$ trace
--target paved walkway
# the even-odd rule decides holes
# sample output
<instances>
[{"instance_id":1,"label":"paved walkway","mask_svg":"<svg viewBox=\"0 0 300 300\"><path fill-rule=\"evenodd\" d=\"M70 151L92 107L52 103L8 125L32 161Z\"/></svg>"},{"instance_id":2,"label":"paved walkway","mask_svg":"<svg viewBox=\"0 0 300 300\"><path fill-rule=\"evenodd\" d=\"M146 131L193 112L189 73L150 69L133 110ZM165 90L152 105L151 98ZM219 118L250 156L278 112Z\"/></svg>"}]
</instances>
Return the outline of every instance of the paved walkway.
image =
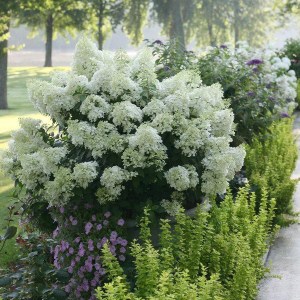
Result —
<instances>
[{"instance_id":1,"label":"paved walkway","mask_svg":"<svg viewBox=\"0 0 300 300\"><path fill-rule=\"evenodd\" d=\"M267 278L261 283L260 290L257 300L300 300L300 223L281 229L277 238L269 253L267 264L270 267L272 275L278 275L282 278ZM298 113L294 126L294 133L297 137L297 143L299 151L299 156L295 170L292 175L293 179L300 179L300 116ZM298 183L294 196L294 209L296 212L300 212L300 183Z\"/></svg>"}]
</instances>

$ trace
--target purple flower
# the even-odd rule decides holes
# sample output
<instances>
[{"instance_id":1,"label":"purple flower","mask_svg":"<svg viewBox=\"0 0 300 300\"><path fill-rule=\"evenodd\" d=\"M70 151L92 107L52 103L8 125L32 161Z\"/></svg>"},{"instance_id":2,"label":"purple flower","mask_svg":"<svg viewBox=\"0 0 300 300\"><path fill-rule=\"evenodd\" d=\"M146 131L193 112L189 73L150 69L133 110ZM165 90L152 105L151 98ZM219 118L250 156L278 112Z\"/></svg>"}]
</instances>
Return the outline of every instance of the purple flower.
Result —
<instances>
[{"instance_id":1,"label":"purple flower","mask_svg":"<svg viewBox=\"0 0 300 300\"><path fill-rule=\"evenodd\" d=\"M106 274L106 272L104 268L102 268L99 270L99 274L102 276Z\"/></svg>"},{"instance_id":2,"label":"purple flower","mask_svg":"<svg viewBox=\"0 0 300 300\"><path fill-rule=\"evenodd\" d=\"M89 251L93 251L94 249L93 241L91 240L89 240L88 243L88 247Z\"/></svg>"},{"instance_id":3,"label":"purple flower","mask_svg":"<svg viewBox=\"0 0 300 300\"><path fill-rule=\"evenodd\" d=\"M62 252L66 251L69 247L69 243L63 240L61 242L61 252Z\"/></svg>"},{"instance_id":4,"label":"purple flower","mask_svg":"<svg viewBox=\"0 0 300 300\"><path fill-rule=\"evenodd\" d=\"M117 223L119 226L123 226L125 223L124 218L123 220L122 218L118 220Z\"/></svg>"},{"instance_id":5,"label":"purple flower","mask_svg":"<svg viewBox=\"0 0 300 300\"><path fill-rule=\"evenodd\" d=\"M86 260L85 265L85 267L88 272L92 272L93 266L94 265L90 262Z\"/></svg>"},{"instance_id":6,"label":"purple flower","mask_svg":"<svg viewBox=\"0 0 300 300\"><path fill-rule=\"evenodd\" d=\"M80 241L80 237L77 237L74 241L77 243L81 242Z\"/></svg>"},{"instance_id":7,"label":"purple flower","mask_svg":"<svg viewBox=\"0 0 300 300\"><path fill-rule=\"evenodd\" d=\"M110 236L112 239L116 239L118 235L116 231L112 231Z\"/></svg>"},{"instance_id":8,"label":"purple flower","mask_svg":"<svg viewBox=\"0 0 300 300\"><path fill-rule=\"evenodd\" d=\"M79 262L80 260L80 256L76 256L75 259L76 262Z\"/></svg>"},{"instance_id":9,"label":"purple flower","mask_svg":"<svg viewBox=\"0 0 300 300\"><path fill-rule=\"evenodd\" d=\"M76 298L80 298L81 294L79 290L77 289L75 293L76 297Z\"/></svg>"},{"instance_id":10,"label":"purple flower","mask_svg":"<svg viewBox=\"0 0 300 300\"><path fill-rule=\"evenodd\" d=\"M255 65L259 65L263 63L263 61L259 59L253 59L249 61L245 64L249 66Z\"/></svg>"},{"instance_id":11,"label":"purple flower","mask_svg":"<svg viewBox=\"0 0 300 300\"><path fill-rule=\"evenodd\" d=\"M289 118L290 117L288 113L284 112L281 112L280 114L281 118Z\"/></svg>"},{"instance_id":12,"label":"purple flower","mask_svg":"<svg viewBox=\"0 0 300 300\"><path fill-rule=\"evenodd\" d=\"M158 39L154 41L153 44L163 45L163 42L160 40Z\"/></svg>"},{"instance_id":13,"label":"purple flower","mask_svg":"<svg viewBox=\"0 0 300 300\"><path fill-rule=\"evenodd\" d=\"M109 222L108 220L104 220L103 223L104 226L106 226L110 223Z\"/></svg>"},{"instance_id":14,"label":"purple flower","mask_svg":"<svg viewBox=\"0 0 300 300\"><path fill-rule=\"evenodd\" d=\"M123 239L120 244L125 247L127 246L128 242L126 239Z\"/></svg>"},{"instance_id":15,"label":"purple flower","mask_svg":"<svg viewBox=\"0 0 300 300\"><path fill-rule=\"evenodd\" d=\"M97 283L95 279L91 280L90 284L91 284L92 287L96 287Z\"/></svg>"},{"instance_id":16,"label":"purple flower","mask_svg":"<svg viewBox=\"0 0 300 300\"><path fill-rule=\"evenodd\" d=\"M246 94L250 97L254 97L256 95L255 92L251 91Z\"/></svg>"},{"instance_id":17,"label":"purple flower","mask_svg":"<svg viewBox=\"0 0 300 300\"><path fill-rule=\"evenodd\" d=\"M110 251L114 256L116 253L116 247L112 245L110 245L109 249L110 247Z\"/></svg>"},{"instance_id":18,"label":"purple flower","mask_svg":"<svg viewBox=\"0 0 300 300\"><path fill-rule=\"evenodd\" d=\"M73 273L73 267L71 266L69 266L67 270L69 274L70 273Z\"/></svg>"},{"instance_id":19,"label":"purple flower","mask_svg":"<svg viewBox=\"0 0 300 300\"><path fill-rule=\"evenodd\" d=\"M125 261L125 259L126 259L124 255L120 255L119 258L120 261Z\"/></svg>"},{"instance_id":20,"label":"purple flower","mask_svg":"<svg viewBox=\"0 0 300 300\"><path fill-rule=\"evenodd\" d=\"M70 293L71 292L71 288L70 285L66 285L64 289L66 293Z\"/></svg>"},{"instance_id":21,"label":"purple flower","mask_svg":"<svg viewBox=\"0 0 300 300\"><path fill-rule=\"evenodd\" d=\"M97 248L100 250L102 247L102 243L100 242L97 243Z\"/></svg>"},{"instance_id":22,"label":"purple flower","mask_svg":"<svg viewBox=\"0 0 300 300\"><path fill-rule=\"evenodd\" d=\"M71 222L73 226L77 225L78 223L77 219L73 219Z\"/></svg>"},{"instance_id":23,"label":"purple flower","mask_svg":"<svg viewBox=\"0 0 300 300\"><path fill-rule=\"evenodd\" d=\"M110 241L112 245L116 246L118 243L116 239L112 239L111 237Z\"/></svg>"},{"instance_id":24,"label":"purple flower","mask_svg":"<svg viewBox=\"0 0 300 300\"><path fill-rule=\"evenodd\" d=\"M62 268L61 267L57 260L54 260L54 266L58 269Z\"/></svg>"},{"instance_id":25,"label":"purple flower","mask_svg":"<svg viewBox=\"0 0 300 300\"><path fill-rule=\"evenodd\" d=\"M108 241L107 237L103 237L101 241L102 245L106 244Z\"/></svg>"},{"instance_id":26,"label":"purple flower","mask_svg":"<svg viewBox=\"0 0 300 300\"><path fill-rule=\"evenodd\" d=\"M228 47L225 45L223 44L219 46L221 47L219 48L223 49L227 49Z\"/></svg>"},{"instance_id":27,"label":"purple flower","mask_svg":"<svg viewBox=\"0 0 300 300\"><path fill-rule=\"evenodd\" d=\"M82 247L80 247L78 252L78 256L83 257L85 253L85 249Z\"/></svg>"},{"instance_id":28,"label":"purple flower","mask_svg":"<svg viewBox=\"0 0 300 300\"><path fill-rule=\"evenodd\" d=\"M82 286L83 290L87 292L89 290L89 286L88 281L89 280L85 279L84 278Z\"/></svg>"},{"instance_id":29,"label":"purple flower","mask_svg":"<svg viewBox=\"0 0 300 300\"><path fill-rule=\"evenodd\" d=\"M99 231L102 229L102 224L97 224L96 228L98 232Z\"/></svg>"},{"instance_id":30,"label":"purple flower","mask_svg":"<svg viewBox=\"0 0 300 300\"><path fill-rule=\"evenodd\" d=\"M126 248L125 247L121 247L120 250L121 253L126 253Z\"/></svg>"},{"instance_id":31,"label":"purple flower","mask_svg":"<svg viewBox=\"0 0 300 300\"><path fill-rule=\"evenodd\" d=\"M59 210L62 215L64 212L64 207L60 207Z\"/></svg>"},{"instance_id":32,"label":"purple flower","mask_svg":"<svg viewBox=\"0 0 300 300\"><path fill-rule=\"evenodd\" d=\"M85 229L85 233L88 234L89 234L92 227L93 227L92 223L88 222L87 224L86 222Z\"/></svg>"},{"instance_id":33,"label":"purple flower","mask_svg":"<svg viewBox=\"0 0 300 300\"><path fill-rule=\"evenodd\" d=\"M52 234L53 238L56 238L58 236L59 232L59 227L57 227L53 232L53 236Z\"/></svg>"},{"instance_id":34,"label":"purple flower","mask_svg":"<svg viewBox=\"0 0 300 300\"><path fill-rule=\"evenodd\" d=\"M74 248L70 247L69 250L69 254L73 254L74 252Z\"/></svg>"},{"instance_id":35,"label":"purple flower","mask_svg":"<svg viewBox=\"0 0 300 300\"><path fill-rule=\"evenodd\" d=\"M73 267L75 267L76 263L74 260L72 260L70 265Z\"/></svg>"},{"instance_id":36,"label":"purple flower","mask_svg":"<svg viewBox=\"0 0 300 300\"><path fill-rule=\"evenodd\" d=\"M94 266L96 270L99 270L101 267L102 266L98 263L97 262Z\"/></svg>"},{"instance_id":37,"label":"purple flower","mask_svg":"<svg viewBox=\"0 0 300 300\"><path fill-rule=\"evenodd\" d=\"M111 216L111 212L108 211L104 213L104 215L107 219L108 218Z\"/></svg>"}]
</instances>

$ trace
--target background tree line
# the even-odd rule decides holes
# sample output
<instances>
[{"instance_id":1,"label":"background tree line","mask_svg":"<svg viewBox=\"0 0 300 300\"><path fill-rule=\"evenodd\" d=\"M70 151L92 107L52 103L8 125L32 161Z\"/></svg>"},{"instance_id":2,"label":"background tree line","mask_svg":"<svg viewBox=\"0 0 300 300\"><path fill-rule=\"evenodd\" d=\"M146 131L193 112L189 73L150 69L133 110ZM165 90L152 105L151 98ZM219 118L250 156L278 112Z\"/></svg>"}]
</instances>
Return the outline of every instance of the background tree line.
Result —
<instances>
[{"instance_id":1,"label":"background tree line","mask_svg":"<svg viewBox=\"0 0 300 300\"><path fill-rule=\"evenodd\" d=\"M58 34L65 36L70 33L73 37L77 32L83 31L93 37L98 44L99 49L103 48L104 43L109 34L119 26L129 37L132 44L137 45L143 41L143 29L149 20L158 23L162 28L163 34L169 39L177 39L183 50L190 41L195 41L198 46L210 45L214 46L228 41L235 43L239 40L247 40L250 44L258 46L265 39L267 32L265 28L272 29L278 16L275 7L282 13L299 13L300 0L288 0L284 1L272 0L145 0L10 0L0 2L0 109L7 109L7 93L6 89L7 75L7 52L10 26L13 20L16 26L24 24L29 27L33 35L43 29L45 37L45 67L52 67L52 42Z\"/></svg>"}]
</instances>

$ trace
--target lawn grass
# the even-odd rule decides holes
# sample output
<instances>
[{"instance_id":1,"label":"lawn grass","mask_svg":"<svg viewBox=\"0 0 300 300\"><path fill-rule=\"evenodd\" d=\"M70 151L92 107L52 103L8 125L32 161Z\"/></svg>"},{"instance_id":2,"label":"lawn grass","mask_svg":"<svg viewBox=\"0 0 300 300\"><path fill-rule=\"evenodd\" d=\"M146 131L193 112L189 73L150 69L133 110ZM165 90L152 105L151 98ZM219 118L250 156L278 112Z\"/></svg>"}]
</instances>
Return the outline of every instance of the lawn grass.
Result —
<instances>
[{"instance_id":1,"label":"lawn grass","mask_svg":"<svg viewBox=\"0 0 300 300\"><path fill-rule=\"evenodd\" d=\"M24 117L39 118L47 122L48 118L40 114L33 106L28 98L26 84L27 80L38 78L48 80L51 71L67 69L62 67L56 68L26 67L16 67L8 69L8 96L9 110L0 110L0 154L7 147L7 143L10 138L10 133L19 128L19 118ZM5 218L7 217L7 206L13 203L15 199L12 198L12 192L13 184L11 180L3 175L0 169L0 236L3 232L3 228L6 224ZM0 253L0 268L8 265L11 261L15 260L18 255L14 240L11 240L6 243L5 249Z\"/></svg>"}]
</instances>

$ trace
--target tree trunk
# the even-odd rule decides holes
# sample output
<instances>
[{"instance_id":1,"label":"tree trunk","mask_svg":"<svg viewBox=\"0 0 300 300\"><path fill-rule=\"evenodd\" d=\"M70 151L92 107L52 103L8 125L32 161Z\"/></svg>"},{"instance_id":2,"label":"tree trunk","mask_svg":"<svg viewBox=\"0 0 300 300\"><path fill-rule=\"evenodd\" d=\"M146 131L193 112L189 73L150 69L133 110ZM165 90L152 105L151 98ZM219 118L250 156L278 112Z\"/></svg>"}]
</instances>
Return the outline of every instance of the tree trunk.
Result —
<instances>
[{"instance_id":1,"label":"tree trunk","mask_svg":"<svg viewBox=\"0 0 300 300\"><path fill-rule=\"evenodd\" d=\"M8 53L7 49L8 45L8 40L6 39L2 41L0 41L0 109L8 109L7 92L7 77L8 57ZM8 33L9 31L9 23L8 21L6 32L5 30L4 35Z\"/></svg>"},{"instance_id":2,"label":"tree trunk","mask_svg":"<svg viewBox=\"0 0 300 300\"><path fill-rule=\"evenodd\" d=\"M237 0L236 2L235 0L234 13L234 43L236 47L240 37L239 36L239 25L240 23L239 16L240 18L239 13L240 10L239 5L239 0Z\"/></svg>"},{"instance_id":3,"label":"tree trunk","mask_svg":"<svg viewBox=\"0 0 300 300\"><path fill-rule=\"evenodd\" d=\"M45 56L45 62L44 67L52 67L52 50L53 32L53 15L51 14L49 14L46 21L46 33Z\"/></svg>"},{"instance_id":4,"label":"tree trunk","mask_svg":"<svg viewBox=\"0 0 300 300\"><path fill-rule=\"evenodd\" d=\"M180 0L174 0L173 2L172 0L171 15L171 24L170 31L169 35L171 40L176 39L179 43L181 47L185 49L185 37L183 23L180 6Z\"/></svg>"},{"instance_id":5,"label":"tree trunk","mask_svg":"<svg viewBox=\"0 0 300 300\"><path fill-rule=\"evenodd\" d=\"M103 30L104 20L104 12L105 6L104 1L100 1L100 3L98 13L98 38L97 36L98 46L99 50L103 50L104 38Z\"/></svg>"},{"instance_id":6,"label":"tree trunk","mask_svg":"<svg viewBox=\"0 0 300 300\"><path fill-rule=\"evenodd\" d=\"M216 42L213 34L213 26L211 22L211 19L207 18L206 21L207 21L208 31L210 43L211 46L216 46Z\"/></svg>"}]
</instances>

